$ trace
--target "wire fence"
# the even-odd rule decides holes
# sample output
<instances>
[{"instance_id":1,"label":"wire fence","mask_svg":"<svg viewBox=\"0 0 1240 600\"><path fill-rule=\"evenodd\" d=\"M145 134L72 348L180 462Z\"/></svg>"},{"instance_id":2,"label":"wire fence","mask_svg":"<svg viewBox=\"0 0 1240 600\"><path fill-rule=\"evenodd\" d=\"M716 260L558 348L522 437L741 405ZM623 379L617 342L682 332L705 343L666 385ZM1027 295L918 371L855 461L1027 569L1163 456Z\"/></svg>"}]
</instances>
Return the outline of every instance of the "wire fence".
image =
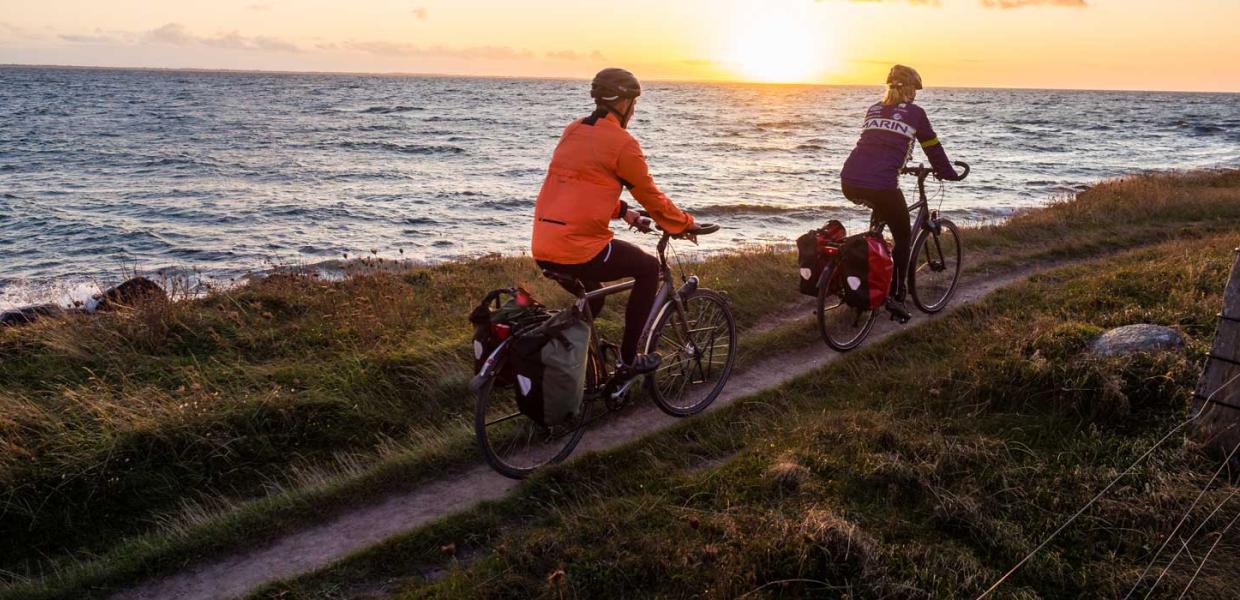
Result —
<instances>
[{"instance_id":1,"label":"wire fence","mask_svg":"<svg viewBox=\"0 0 1240 600\"><path fill-rule=\"evenodd\" d=\"M1174 427L1169 431L1070 517L1038 545L998 579L976 599L982 600L990 595L1040 552L1077 519L1102 498L1117 484L1177 433L1200 417L1212 408L1214 397L1240 378L1239 372L1209 394L1198 411Z\"/></svg>"},{"instance_id":2,"label":"wire fence","mask_svg":"<svg viewBox=\"0 0 1240 600\"><path fill-rule=\"evenodd\" d=\"M1136 591L1172 539L1180 530L1187 521L1193 511L1217 479L1229 465L1232 458L1240 448L1239 442L1226 457L1214 474L1191 503L1173 529L1169 532L1129 591L1124 597L1124 600L1128 600Z\"/></svg>"}]
</instances>

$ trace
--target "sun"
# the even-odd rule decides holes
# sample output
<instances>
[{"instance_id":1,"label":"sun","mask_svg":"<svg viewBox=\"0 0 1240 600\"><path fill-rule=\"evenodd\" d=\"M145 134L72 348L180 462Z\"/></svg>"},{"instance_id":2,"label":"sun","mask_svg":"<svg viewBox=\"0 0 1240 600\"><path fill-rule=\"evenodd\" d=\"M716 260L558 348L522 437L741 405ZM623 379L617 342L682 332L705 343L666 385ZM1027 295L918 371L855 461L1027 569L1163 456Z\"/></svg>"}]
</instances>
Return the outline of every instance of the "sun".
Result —
<instances>
[{"instance_id":1,"label":"sun","mask_svg":"<svg viewBox=\"0 0 1240 600\"><path fill-rule=\"evenodd\" d=\"M815 29L816 25L812 21L794 13L768 13L759 15L749 15L735 26L730 41L730 62L735 65L739 76L747 80L771 83L803 83L818 80L831 61L826 44L822 43L822 32Z\"/></svg>"}]
</instances>

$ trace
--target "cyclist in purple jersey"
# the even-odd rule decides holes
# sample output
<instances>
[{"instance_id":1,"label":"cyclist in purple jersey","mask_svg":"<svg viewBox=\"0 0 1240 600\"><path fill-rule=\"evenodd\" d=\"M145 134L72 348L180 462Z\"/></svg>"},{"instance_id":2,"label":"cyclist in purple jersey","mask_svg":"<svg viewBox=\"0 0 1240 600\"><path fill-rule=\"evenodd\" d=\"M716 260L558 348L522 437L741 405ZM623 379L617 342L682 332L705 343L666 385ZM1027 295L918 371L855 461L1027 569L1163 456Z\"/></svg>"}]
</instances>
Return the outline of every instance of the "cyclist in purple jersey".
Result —
<instances>
[{"instance_id":1,"label":"cyclist in purple jersey","mask_svg":"<svg viewBox=\"0 0 1240 600\"><path fill-rule=\"evenodd\" d=\"M899 171L912 156L914 144L920 144L938 178L955 181L960 179L931 126L925 111L914 103L917 90L922 89L922 79L915 69L897 64L891 70L887 79L888 88L882 101L870 107L866 114L860 139L845 163L841 175L843 193L850 201L870 207L878 218L887 224L894 238L893 257L895 268L891 298L887 302L887 309L902 319L910 315L904 305L905 285L909 263L911 229L907 204L898 183Z\"/></svg>"}]
</instances>

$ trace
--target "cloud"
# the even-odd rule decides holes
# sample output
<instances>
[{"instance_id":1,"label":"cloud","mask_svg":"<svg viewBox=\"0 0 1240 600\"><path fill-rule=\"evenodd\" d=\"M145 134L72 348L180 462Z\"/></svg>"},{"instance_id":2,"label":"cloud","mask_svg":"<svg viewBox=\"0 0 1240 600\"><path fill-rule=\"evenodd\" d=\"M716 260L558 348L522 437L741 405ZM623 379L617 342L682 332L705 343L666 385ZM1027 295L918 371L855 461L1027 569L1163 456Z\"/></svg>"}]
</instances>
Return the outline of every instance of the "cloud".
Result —
<instances>
[{"instance_id":1,"label":"cloud","mask_svg":"<svg viewBox=\"0 0 1240 600\"><path fill-rule=\"evenodd\" d=\"M980 0L981 5L987 8L1008 9L1019 8L1031 6L1053 6L1083 8L1088 6L1086 0ZM907 4L923 6L942 6L941 0L847 0L848 2L862 4ZM820 3L831 0L815 0Z\"/></svg>"},{"instance_id":2,"label":"cloud","mask_svg":"<svg viewBox=\"0 0 1240 600\"><path fill-rule=\"evenodd\" d=\"M182 25L175 23L169 23L158 28L146 32L143 37L145 41L160 44L179 46L184 46L193 45L197 39Z\"/></svg>"},{"instance_id":3,"label":"cloud","mask_svg":"<svg viewBox=\"0 0 1240 600\"><path fill-rule=\"evenodd\" d=\"M428 9L424 7L417 7L412 10L412 14L414 15L416 19L423 20L428 17Z\"/></svg>"},{"instance_id":4,"label":"cloud","mask_svg":"<svg viewBox=\"0 0 1240 600\"><path fill-rule=\"evenodd\" d=\"M320 44L319 49L341 49L361 52L383 56L402 57L426 57L457 58L471 60L513 60L533 57L533 53L528 50L502 46L485 46L456 48L436 45L424 47L413 44L381 41L351 41L338 44Z\"/></svg>"},{"instance_id":5,"label":"cloud","mask_svg":"<svg viewBox=\"0 0 1240 600\"><path fill-rule=\"evenodd\" d=\"M1088 6L1085 0L982 0L983 6L990 8L1007 9L1020 8L1030 6L1054 6L1078 8L1084 8Z\"/></svg>"},{"instance_id":6,"label":"cloud","mask_svg":"<svg viewBox=\"0 0 1240 600\"><path fill-rule=\"evenodd\" d=\"M846 0L849 2L854 3L877 4L881 3L888 4L908 4L922 6L941 6L940 0ZM829 0L815 0L820 3Z\"/></svg>"},{"instance_id":7,"label":"cloud","mask_svg":"<svg viewBox=\"0 0 1240 600\"><path fill-rule=\"evenodd\" d=\"M231 32L214 37L206 38L200 38L199 42L206 46L225 49L256 50L279 52L299 52L300 50L295 44L276 38L265 36L246 37L235 32Z\"/></svg>"},{"instance_id":8,"label":"cloud","mask_svg":"<svg viewBox=\"0 0 1240 600\"><path fill-rule=\"evenodd\" d=\"M22 40L37 40L45 38L38 32L5 22L0 21L0 39L6 38Z\"/></svg>"},{"instance_id":9,"label":"cloud","mask_svg":"<svg viewBox=\"0 0 1240 600\"><path fill-rule=\"evenodd\" d=\"M192 33L183 25L176 23L169 23L158 28L146 32L141 36L142 42L164 45L169 45L181 47L200 46L223 49L297 53L302 51L297 45L278 38L267 36L246 36L234 31L211 36L200 36Z\"/></svg>"},{"instance_id":10,"label":"cloud","mask_svg":"<svg viewBox=\"0 0 1240 600\"><path fill-rule=\"evenodd\" d=\"M263 12L268 10L271 8L270 4L262 3L251 3L246 6L246 8L252 11L259 12Z\"/></svg>"},{"instance_id":11,"label":"cloud","mask_svg":"<svg viewBox=\"0 0 1240 600\"><path fill-rule=\"evenodd\" d=\"M61 34L57 37L65 41L82 44L111 44L120 43L122 40L116 36L100 32L97 29L95 34Z\"/></svg>"},{"instance_id":12,"label":"cloud","mask_svg":"<svg viewBox=\"0 0 1240 600\"><path fill-rule=\"evenodd\" d=\"M599 61L603 61L607 59L600 51L596 50L590 53L581 53L571 50L564 50L560 51L552 51L546 52L545 56L551 59L571 61L582 61L586 60Z\"/></svg>"}]
</instances>

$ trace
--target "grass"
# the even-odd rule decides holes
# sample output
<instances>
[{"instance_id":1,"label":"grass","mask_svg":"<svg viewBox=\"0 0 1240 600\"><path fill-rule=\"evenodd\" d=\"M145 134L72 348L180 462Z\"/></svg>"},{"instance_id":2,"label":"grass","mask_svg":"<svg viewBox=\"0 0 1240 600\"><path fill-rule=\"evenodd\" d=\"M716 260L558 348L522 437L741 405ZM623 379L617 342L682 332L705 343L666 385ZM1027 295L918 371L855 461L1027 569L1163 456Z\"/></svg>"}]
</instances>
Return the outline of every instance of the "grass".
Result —
<instances>
[{"instance_id":1,"label":"grass","mask_svg":"<svg viewBox=\"0 0 1240 600\"><path fill-rule=\"evenodd\" d=\"M410 270L375 269L338 282L293 275L270 277L195 301L146 307L129 313L45 322L29 327L0 330L0 532L0 577L9 583L0 593L75 596L107 589L238 544L255 543L366 498L413 485L448 465L476 460L467 424L471 406L464 387L470 371L465 314L486 290L522 282L552 305L566 301L524 258L491 258ZM1189 239L1232 229L1240 214L1240 171L1135 177L1099 185L1074 200L1015 217L1008 224L966 231L966 251L974 268L1004 269L1034 261L1083 257L1168 239ZM709 258L692 268L709 286L728 291L743 331L798 297L790 281L794 263L787 253L769 250ZM742 362L774 349L812 341L812 331L798 324L744 337ZM604 330L616 331L615 306L605 313Z\"/></svg>"},{"instance_id":2,"label":"grass","mask_svg":"<svg viewBox=\"0 0 1240 600\"><path fill-rule=\"evenodd\" d=\"M936 321L866 348L835 365L611 452L592 455L526 482L515 495L370 549L314 575L268 587L254 597L279 599L374 597L424 598L573 597L976 597L1172 427L1184 419L1200 364L1211 343L1221 293L1240 232L1178 241L1040 275ZM1161 448L1003 586L999 598L1118 597L1127 592L1158 545L1218 466L1218 458L1181 439ZM1137 321L1169 325L1185 335L1188 353L1097 359L1087 353L1089 342L1104 329ZM1231 598L1240 580L1228 564L1240 557L1240 545L1225 538L1192 588L1194 598ZM1178 595L1216 534L1240 507L1230 502L1190 546L1194 561L1181 559L1157 588L1154 598ZM1225 484L1208 491L1189 522L1193 527L1235 488Z\"/></svg>"}]
</instances>

